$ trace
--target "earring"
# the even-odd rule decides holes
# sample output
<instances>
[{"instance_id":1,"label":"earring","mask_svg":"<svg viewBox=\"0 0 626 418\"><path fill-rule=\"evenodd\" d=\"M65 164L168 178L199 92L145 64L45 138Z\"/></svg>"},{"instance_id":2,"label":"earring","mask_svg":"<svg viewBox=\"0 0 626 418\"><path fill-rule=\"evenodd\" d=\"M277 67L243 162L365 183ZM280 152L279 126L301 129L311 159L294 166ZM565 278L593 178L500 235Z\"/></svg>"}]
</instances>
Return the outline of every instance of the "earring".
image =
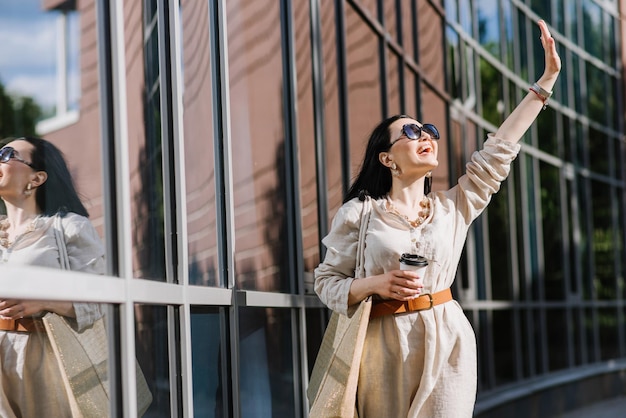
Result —
<instances>
[{"instance_id":1,"label":"earring","mask_svg":"<svg viewBox=\"0 0 626 418\"><path fill-rule=\"evenodd\" d=\"M428 195L431 191L432 187L432 172L430 171L426 174L424 184L424 195Z\"/></svg>"},{"instance_id":2,"label":"earring","mask_svg":"<svg viewBox=\"0 0 626 418\"><path fill-rule=\"evenodd\" d=\"M32 195L32 187L31 183L28 183L25 191L24 192L25 195L28 196Z\"/></svg>"},{"instance_id":3,"label":"earring","mask_svg":"<svg viewBox=\"0 0 626 418\"><path fill-rule=\"evenodd\" d=\"M398 177L400 175L401 171L400 170L399 171L395 162L393 162L391 166L391 172L393 176Z\"/></svg>"}]
</instances>

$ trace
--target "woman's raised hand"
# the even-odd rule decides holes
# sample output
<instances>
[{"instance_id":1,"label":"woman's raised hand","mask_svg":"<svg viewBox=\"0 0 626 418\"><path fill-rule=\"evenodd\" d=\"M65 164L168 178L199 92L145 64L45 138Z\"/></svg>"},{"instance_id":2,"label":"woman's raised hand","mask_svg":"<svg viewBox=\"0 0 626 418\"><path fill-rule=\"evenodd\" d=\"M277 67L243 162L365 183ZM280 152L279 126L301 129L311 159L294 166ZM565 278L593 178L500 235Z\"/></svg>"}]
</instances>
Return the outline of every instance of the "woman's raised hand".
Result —
<instances>
[{"instance_id":1,"label":"woman's raised hand","mask_svg":"<svg viewBox=\"0 0 626 418\"><path fill-rule=\"evenodd\" d=\"M545 62L544 77L551 78L556 78L560 71L561 67L561 60L556 48L555 40L552 36L546 23L544 20L539 20L538 25L541 31L541 41L545 54Z\"/></svg>"}]
</instances>

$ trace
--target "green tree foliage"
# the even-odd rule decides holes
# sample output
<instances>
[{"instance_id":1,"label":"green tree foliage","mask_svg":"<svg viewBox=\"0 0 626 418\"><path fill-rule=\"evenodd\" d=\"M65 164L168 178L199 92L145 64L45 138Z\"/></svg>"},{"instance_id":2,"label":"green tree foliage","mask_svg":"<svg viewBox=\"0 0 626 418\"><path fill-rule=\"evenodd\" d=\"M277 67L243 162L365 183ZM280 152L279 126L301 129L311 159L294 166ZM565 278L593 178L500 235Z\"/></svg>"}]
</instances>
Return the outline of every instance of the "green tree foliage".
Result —
<instances>
[{"instance_id":1,"label":"green tree foliage","mask_svg":"<svg viewBox=\"0 0 626 418\"><path fill-rule=\"evenodd\" d=\"M12 95L7 92L3 84L0 81L0 138L32 135L36 135L35 128L37 121L41 119L42 115L42 109L31 97L27 97Z\"/></svg>"}]
</instances>

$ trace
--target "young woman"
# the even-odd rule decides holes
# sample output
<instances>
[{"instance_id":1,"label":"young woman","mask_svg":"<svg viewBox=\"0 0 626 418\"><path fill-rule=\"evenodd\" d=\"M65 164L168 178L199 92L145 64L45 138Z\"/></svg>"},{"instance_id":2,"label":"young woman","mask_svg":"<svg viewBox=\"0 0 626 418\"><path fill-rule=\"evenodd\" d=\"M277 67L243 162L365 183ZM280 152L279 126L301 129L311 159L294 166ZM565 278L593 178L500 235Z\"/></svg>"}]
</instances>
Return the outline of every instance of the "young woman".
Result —
<instances>
[{"instance_id":1,"label":"young woman","mask_svg":"<svg viewBox=\"0 0 626 418\"><path fill-rule=\"evenodd\" d=\"M0 216L0 264L25 265L60 268L60 254L55 235L54 221L60 216L71 270L101 274L105 273L104 248L99 237L87 217L88 213L77 195L68 169L60 151L50 142L37 138L20 138L10 142L0 149L0 195L6 207L6 216ZM0 417L63 417L78 416L77 410L72 410L70 396L63 385L63 375L51 348L41 318L46 312L54 312L65 317L79 331L89 326L102 315L98 304L8 299L0 296Z\"/></svg>"},{"instance_id":2,"label":"young woman","mask_svg":"<svg viewBox=\"0 0 626 418\"><path fill-rule=\"evenodd\" d=\"M541 40L545 53L545 71L526 96L495 133L489 135L482 150L475 152L467 166L467 171L451 190L429 193L430 173L437 165L439 131L435 126L402 115L388 118L375 128L369 140L361 170L336 216L330 232L322 241L328 249L326 257L316 270L316 293L331 310L347 314L366 298L373 297L373 305L360 364L356 408L360 418L387 417L472 417L476 393L476 343L474 333L459 304L452 299L449 288L454 280L469 226L482 212L507 176L520 147L518 142L544 106L560 72L561 62L546 23L540 20ZM371 200L372 208L365 243L365 278L354 279L355 256L363 197ZM400 270L398 261L402 253L412 253L428 258L429 264L423 278L411 271Z\"/></svg>"}]
</instances>

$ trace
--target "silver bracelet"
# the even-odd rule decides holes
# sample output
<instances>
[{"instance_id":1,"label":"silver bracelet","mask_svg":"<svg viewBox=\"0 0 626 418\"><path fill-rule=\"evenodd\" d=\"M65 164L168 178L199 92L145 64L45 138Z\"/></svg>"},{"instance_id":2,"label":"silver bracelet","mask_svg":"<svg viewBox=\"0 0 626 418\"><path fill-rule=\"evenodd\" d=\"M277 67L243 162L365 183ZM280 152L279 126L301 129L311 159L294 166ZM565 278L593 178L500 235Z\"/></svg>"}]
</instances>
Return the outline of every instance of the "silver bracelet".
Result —
<instances>
[{"instance_id":1,"label":"silver bracelet","mask_svg":"<svg viewBox=\"0 0 626 418\"><path fill-rule=\"evenodd\" d=\"M552 91L548 91L543 88L537 83L535 82L529 89L529 90L534 92L543 102L543 109L544 111L547 107L548 100L549 100L553 93Z\"/></svg>"}]
</instances>

